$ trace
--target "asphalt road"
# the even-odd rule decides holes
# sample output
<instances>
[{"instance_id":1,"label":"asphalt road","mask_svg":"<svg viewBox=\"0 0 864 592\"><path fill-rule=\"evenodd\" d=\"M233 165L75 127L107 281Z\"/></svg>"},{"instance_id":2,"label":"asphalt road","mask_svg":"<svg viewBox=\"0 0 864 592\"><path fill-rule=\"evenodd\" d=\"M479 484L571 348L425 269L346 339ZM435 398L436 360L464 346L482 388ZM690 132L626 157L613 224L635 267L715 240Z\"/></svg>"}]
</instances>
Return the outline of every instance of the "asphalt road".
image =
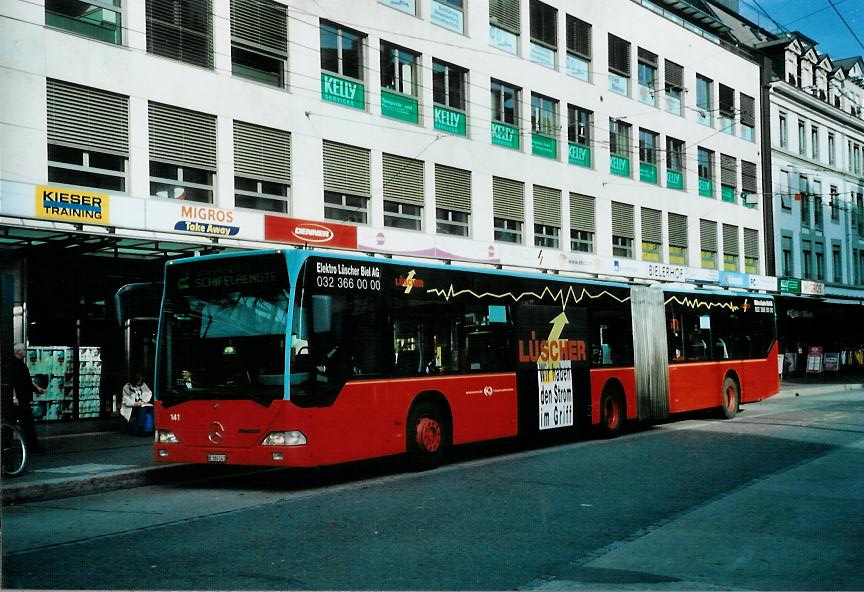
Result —
<instances>
[{"instance_id":1,"label":"asphalt road","mask_svg":"<svg viewBox=\"0 0 864 592\"><path fill-rule=\"evenodd\" d=\"M692 415L660 426L635 430L613 441L585 440L537 449L511 442L460 450L451 464L430 472L406 473L391 460L324 469L266 471L223 479L156 486L3 508L3 588L146 589L521 589L864 589L864 391L802 396L782 396L748 406L733 422Z\"/></svg>"}]
</instances>

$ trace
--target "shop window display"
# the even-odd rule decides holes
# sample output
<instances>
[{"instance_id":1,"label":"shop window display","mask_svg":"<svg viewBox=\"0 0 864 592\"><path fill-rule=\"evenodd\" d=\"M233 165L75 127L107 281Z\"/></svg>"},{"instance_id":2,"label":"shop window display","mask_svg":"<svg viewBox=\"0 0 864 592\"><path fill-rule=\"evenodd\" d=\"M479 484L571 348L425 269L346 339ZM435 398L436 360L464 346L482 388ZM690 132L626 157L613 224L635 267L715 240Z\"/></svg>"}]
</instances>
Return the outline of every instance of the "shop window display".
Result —
<instances>
[{"instance_id":1,"label":"shop window display","mask_svg":"<svg viewBox=\"0 0 864 592\"><path fill-rule=\"evenodd\" d=\"M48 421L75 418L75 408L73 348L64 346L40 346L28 348L27 365L36 384L45 389L45 393L34 395L33 406L34 418ZM78 418L98 417L100 412L101 356L101 347L81 347L78 352L79 368Z\"/></svg>"}]
</instances>

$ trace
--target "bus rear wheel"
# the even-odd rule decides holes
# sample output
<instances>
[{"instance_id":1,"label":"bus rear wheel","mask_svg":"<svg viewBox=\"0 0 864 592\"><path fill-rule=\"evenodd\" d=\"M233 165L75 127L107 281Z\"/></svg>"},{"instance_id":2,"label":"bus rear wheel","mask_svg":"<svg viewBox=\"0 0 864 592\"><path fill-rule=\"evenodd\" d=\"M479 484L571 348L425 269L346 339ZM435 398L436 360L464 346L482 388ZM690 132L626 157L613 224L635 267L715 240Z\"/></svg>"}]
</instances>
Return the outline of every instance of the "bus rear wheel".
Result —
<instances>
[{"instance_id":1,"label":"bus rear wheel","mask_svg":"<svg viewBox=\"0 0 864 592\"><path fill-rule=\"evenodd\" d=\"M600 431L602 436L608 438L613 438L617 436L621 433L623 427L625 415L624 406L621 398L616 392L606 391L601 398L600 417Z\"/></svg>"},{"instance_id":2,"label":"bus rear wheel","mask_svg":"<svg viewBox=\"0 0 864 592\"><path fill-rule=\"evenodd\" d=\"M413 406L409 412L406 433L406 446L409 460L412 466L420 470L427 470L438 466L443 462L446 448L449 444L449 426L444 415L436 404L426 401L421 401Z\"/></svg>"},{"instance_id":3,"label":"bus rear wheel","mask_svg":"<svg viewBox=\"0 0 864 592\"><path fill-rule=\"evenodd\" d=\"M722 405L721 410L723 419L731 419L735 417L739 411L740 399L740 394L737 382L732 377L727 376L723 382L722 393Z\"/></svg>"}]
</instances>

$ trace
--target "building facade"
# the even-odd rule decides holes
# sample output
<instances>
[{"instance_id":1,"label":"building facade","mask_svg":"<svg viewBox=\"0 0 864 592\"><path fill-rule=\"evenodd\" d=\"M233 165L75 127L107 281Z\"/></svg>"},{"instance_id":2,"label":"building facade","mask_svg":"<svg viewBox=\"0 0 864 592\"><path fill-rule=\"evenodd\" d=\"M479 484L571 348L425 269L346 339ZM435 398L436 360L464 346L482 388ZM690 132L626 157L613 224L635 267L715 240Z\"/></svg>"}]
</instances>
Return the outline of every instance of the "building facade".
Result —
<instances>
[{"instance_id":1,"label":"building facade","mask_svg":"<svg viewBox=\"0 0 864 592\"><path fill-rule=\"evenodd\" d=\"M167 257L291 244L330 246L391 255L432 257L621 279L676 281L775 290L764 249L759 60L735 49L727 27L694 2L613 0L575 4L561 0L396 0L333 2L256 0L10 1L0 17L3 76L0 133L0 212L4 244L4 324L16 339L26 339L53 390L38 411L45 418L74 418L110 414L125 372L152 359L153 322L145 313L116 330L114 293L123 284L158 281ZM122 361L112 346L127 351Z\"/></svg>"}]
</instances>

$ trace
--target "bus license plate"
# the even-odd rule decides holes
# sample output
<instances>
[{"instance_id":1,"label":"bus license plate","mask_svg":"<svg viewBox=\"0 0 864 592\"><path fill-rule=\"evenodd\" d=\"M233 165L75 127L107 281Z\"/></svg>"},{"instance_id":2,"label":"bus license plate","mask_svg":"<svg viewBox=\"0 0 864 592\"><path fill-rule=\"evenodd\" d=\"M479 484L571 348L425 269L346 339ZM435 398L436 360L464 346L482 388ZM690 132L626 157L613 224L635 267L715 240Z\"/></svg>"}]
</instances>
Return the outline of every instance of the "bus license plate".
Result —
<instances>
[{"instance_id":1,"label":"bus license plate","mask_svg":"<svg viewBox=\"0 0 864 592\"><path fill-rule=\"evenodd\" d=\"M227 462L227 454L223 453L209 453L207 458L208 462L217 463L223 463Z\"/></svg>"}]
</instances>

